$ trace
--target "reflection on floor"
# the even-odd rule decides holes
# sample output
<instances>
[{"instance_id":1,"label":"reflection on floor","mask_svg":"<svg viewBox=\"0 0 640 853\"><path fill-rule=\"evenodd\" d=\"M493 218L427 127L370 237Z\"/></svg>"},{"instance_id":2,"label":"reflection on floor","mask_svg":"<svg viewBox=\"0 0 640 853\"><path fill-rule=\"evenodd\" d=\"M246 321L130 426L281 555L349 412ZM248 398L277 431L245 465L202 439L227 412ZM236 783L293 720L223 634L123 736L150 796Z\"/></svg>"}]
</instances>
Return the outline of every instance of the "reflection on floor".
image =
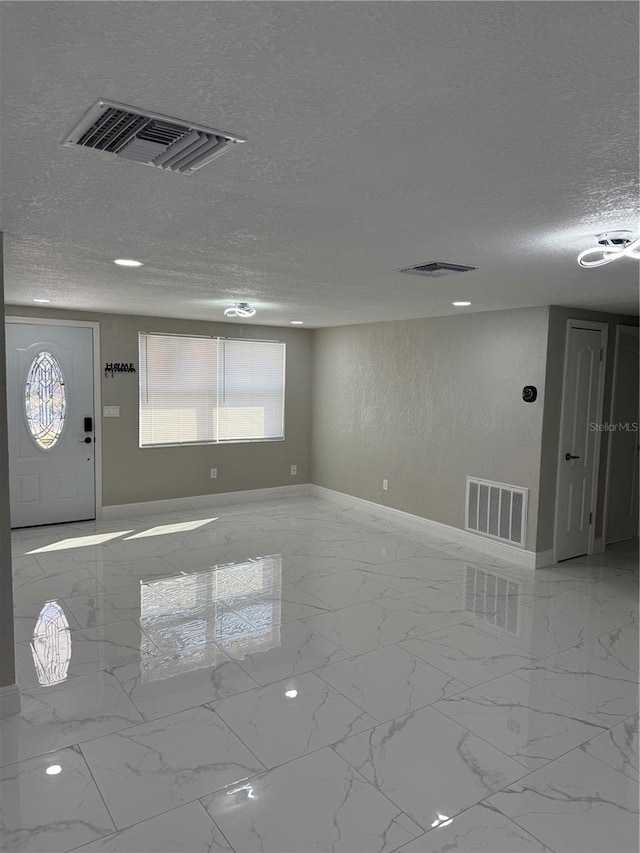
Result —
<instances>
[{"instance_id":1,"label":"reflection on floor","mask_svg":"<svg viewBox=\"0 0 640 853\"><path fill-rule=\"evenodd\" d=\"M19 531L14 534L16 656L23 712L0 722L0 849L10 851L115 851L143 853L215 851L344 851L350 853L453 851L628 852L638 848L638 542L622 543L601 554L533 572L406 527L309 497L158 516Z\"/></svg>"}]
</instances>

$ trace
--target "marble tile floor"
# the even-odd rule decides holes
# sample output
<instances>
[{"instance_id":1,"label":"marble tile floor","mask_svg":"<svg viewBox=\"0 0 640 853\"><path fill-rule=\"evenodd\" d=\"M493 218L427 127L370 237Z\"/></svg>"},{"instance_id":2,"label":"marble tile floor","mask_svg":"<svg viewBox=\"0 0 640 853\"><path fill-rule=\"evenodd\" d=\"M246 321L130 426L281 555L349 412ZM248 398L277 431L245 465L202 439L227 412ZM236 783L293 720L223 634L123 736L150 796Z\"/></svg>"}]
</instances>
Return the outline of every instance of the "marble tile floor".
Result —
<instances>
[{"instance_id":1,"label":"marble tile floor","mask_svg":"<svg viewBox=\"0 0 640 853\"><path fill-rule=\"evenodd\" d=\"M13 532L17 680L22 692L22 712L0 722L0 850L7 851L146 853L393 853L517 853L631 853L638 850L638 556L636 542L534 572L390 521L314 498L306 497Z\"/></svg>"}]
</instances>

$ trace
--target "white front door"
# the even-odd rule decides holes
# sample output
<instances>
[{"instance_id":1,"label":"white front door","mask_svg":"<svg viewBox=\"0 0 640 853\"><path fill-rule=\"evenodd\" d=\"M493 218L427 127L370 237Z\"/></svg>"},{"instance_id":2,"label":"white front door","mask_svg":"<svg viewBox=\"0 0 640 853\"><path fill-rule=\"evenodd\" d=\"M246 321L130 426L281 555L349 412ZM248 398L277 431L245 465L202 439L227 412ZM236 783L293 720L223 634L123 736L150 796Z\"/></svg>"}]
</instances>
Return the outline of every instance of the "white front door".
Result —
<instances>
[{"instance_id":1,"label":"white front door","mask_svg":"<svg viewBox=\"0 0 640 853\"><path fill-rule=\"evenodd\" d=\"M591 527L593 522L595 486L600 443L600 434L597 428L601 417L602 397L603 356L606 330L594 324L570 321L566 341L556 504L555 547L556 560L563 560L589 553L592 546Z\"/></svg>"},{"instance_id":2,"label":"white front door","mask_svg":"<svg viewBox=\"0 0 640 853\"><path fill-rule=\"evenodd\" d=\"M611 412L608 430L609 447L607 493L606 544L636 537L638 529L638 449L639 393L638 389L639 359L639 331L637 327L618 326L617 331Z\"/></svg>"},{"instance_id":3,"label":"white front door","mask_svg":"<svg viewBox=\"0 0 640 853\"><path fill-rule=\"evenodd\" d=\"M95 518L95 481L93 329L75 326L28 324L8 321L6 338L7 360L7 399L9 442L11 527L21 527Z\"/></svg>"}]
</instances>

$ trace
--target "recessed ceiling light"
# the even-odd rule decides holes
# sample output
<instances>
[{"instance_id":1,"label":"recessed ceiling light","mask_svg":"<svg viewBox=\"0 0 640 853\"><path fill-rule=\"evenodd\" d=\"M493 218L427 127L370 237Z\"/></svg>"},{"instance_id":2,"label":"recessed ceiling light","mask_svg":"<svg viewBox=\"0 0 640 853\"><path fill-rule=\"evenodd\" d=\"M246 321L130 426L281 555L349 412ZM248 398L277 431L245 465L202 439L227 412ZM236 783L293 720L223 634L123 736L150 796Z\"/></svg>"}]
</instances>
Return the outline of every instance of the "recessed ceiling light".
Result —
<instances>
[{"instance_id":1,"label":"recessed ceiling light","mask_svg":"<svg viewBox=\"0 0 640 853\"><path fill-rule=\"evenodd\" d=\"M114 259L114 263L121 266L130 267L139 267L143 265L143 263L139 261L130 259Z\"/></svg>"},{"instance_id":2,"label":"recessed ceiling light","mask_svg":"<svg viewBox=\"0 0 640 853\"><path fill-rule=\"evenodd\" d=\"M471 305L471 302L467 301L456 301L452 302L452 305L456 307L466 307Z\"/></svg>"},{"instance_id":3,"label":"recessed ceiling light","mask_svg":"<svg viewBox=\"0 0 640 853\"><path fill-rule=\"evenodd\" d=\"M304 323L304 321L299 320L298 320L291 321L291 324L294 325L303 325Z\"/></svg>"},{"instance_id":4,"label":"recessed ceiling light","mask_svg":"<svg viewBox=\"0 0 640 853\"><path fill-rule=\"evenodd\" d=\"M233 318L237 317L246 318L253 317L256 313L256 309L249 306L249 304L245 302L240 302L225 309L224 313L226 317Z\"/></svg>"},{"instance_id":5,"label":"recessed ceiling light","mask_svg":"<svg viewBox=\"0 0 640 853\"><path fill-rule=\"evenodd\" d=\"M285 696L288 698L296 698L299 692L295 689L290 689L285 692Z\"/></svg>"},{"instance_id":6,"label":"recessed ceiling light","mask_svg":"<svg viewBox=\"0 0 640 853\"><path fill-rule=\"evenodd\" d=\"M43 304L52 302L51 301L51 300L43 298L34 298L32 301L35 303L39 303Z\"/></svg>"},{"instance_id":7,"label":"recessed ceiling light","mask_svg":"<svg viewBox=\"0 0 640 853\"><path fill-rule=\"evenodd\" d=\"M61 774L62 768L59 764L55 764L46 768L46 775L56 775Z\"/></svg>"}]
</instances>

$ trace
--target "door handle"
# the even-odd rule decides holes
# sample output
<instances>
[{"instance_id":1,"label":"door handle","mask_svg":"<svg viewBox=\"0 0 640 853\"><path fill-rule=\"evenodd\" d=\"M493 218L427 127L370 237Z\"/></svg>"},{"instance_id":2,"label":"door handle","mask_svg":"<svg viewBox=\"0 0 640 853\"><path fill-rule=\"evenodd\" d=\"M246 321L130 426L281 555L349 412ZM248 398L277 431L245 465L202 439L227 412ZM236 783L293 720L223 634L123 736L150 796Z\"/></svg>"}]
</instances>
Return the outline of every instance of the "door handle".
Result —
<instances>
[{"instance_id":1,"label":"door handle","mask_svg":"<svg viewBox=\"0 0 640 853\"><path fill-rule=\"evenodd\" d=\"M91 444L92 442L92 438L87 436L87 437L83 439L78 443Z\"/></svg>"},{"instance_id":2,"label":"door handle","mask_svg":"<svg viewBox=\"0 0 640 853\"><path fill-rule=\"evenodd\" d=\"M565 460L568 461L572 460L573 459L578 459L581 457L579 456L573 455L568 452L565 455Z\"/></svg>"}]
</instances>

